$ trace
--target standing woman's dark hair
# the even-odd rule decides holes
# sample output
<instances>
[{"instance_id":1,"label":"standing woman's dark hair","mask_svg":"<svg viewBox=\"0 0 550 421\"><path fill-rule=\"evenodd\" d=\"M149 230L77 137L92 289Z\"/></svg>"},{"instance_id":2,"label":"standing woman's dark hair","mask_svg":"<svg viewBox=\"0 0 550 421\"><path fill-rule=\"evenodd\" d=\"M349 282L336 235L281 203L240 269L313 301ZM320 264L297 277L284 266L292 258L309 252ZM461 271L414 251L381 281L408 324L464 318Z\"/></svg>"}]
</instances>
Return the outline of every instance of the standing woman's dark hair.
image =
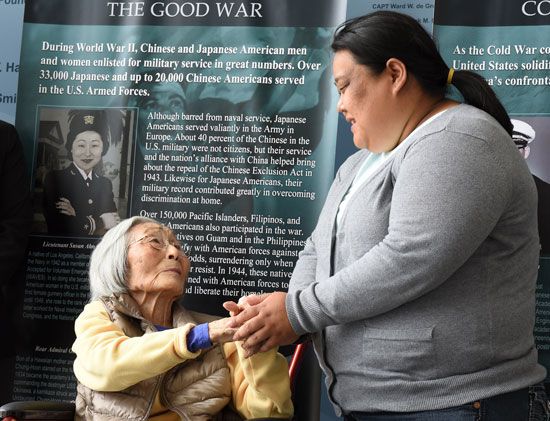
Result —
<instances>
[{"instance_id":1,"label":"standing woman's dark hair","mask_svg":"<svg viewBox=\"0 0 550 421\"><path fill-rule=\"evenodd\" d=\"M483 77L473 72L462 70L450 69L441 56L430 34L412 17L395 12L380 11L346 21L336 30L332 45L333 51L348 50L353 54L358 63L363 64L377 74L382 73L388 59L395 58L400 59L426 92L435 97L444 97L448 84L454 85L462 95L466 103L474 106L492 115L511 136L512 124L505 109Z\"/></svg>"}]
</instances>

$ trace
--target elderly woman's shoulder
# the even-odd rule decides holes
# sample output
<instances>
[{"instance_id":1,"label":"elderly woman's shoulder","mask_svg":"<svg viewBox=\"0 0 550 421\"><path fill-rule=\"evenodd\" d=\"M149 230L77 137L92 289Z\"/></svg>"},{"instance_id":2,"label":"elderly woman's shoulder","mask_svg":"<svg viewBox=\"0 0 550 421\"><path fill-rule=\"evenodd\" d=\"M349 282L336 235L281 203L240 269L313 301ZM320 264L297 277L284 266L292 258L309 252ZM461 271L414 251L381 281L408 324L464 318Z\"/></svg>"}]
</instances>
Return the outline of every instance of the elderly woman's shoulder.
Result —
<instances>
[{"instance_id":1,"label":"elderly woman's shoulder","mask_svg":"<svg viewBox=\"0 0 550 421\"><path fill-rule=\"evenodd\" d=\"M110 319L107 310L102 302L97 300L94 300L85 305L83 310L78 316L75 321L75 331L77 334L85 332L89 328L90 324L102 323L105 321L110 321Z\"/></svg>"}]
</instances>

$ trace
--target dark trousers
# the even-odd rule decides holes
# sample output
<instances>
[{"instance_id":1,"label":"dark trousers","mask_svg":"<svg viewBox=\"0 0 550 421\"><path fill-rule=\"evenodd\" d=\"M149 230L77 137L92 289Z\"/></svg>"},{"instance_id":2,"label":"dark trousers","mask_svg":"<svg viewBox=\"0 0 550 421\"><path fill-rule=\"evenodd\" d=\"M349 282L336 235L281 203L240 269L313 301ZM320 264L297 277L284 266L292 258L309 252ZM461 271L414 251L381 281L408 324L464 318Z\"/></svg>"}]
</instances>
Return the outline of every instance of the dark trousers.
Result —
<instances>
[{"instance_id":1,"label":"dark trousers","mask_svg":"<svg viewBox=\"0 0 550 421\"><path fill-rule=\"evenodd\" d=\"M375 412L371 413L361 412L352 412L345 417L345 421L550 421L550 405L543 384L539 384L516 391L473 402L459 406L445 409L405 413L385 412Z\"/></svg>"}]
</instances>

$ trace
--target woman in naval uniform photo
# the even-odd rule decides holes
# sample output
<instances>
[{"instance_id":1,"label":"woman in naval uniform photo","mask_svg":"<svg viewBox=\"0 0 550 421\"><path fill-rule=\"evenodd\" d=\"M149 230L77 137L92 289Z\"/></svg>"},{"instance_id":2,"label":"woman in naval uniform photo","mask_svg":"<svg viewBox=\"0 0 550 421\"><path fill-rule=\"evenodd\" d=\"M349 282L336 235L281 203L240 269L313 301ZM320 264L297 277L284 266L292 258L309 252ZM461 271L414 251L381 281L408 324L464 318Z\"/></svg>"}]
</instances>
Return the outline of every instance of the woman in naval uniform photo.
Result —
<instances>
[{"instance_id":1,"label":"woman in naval uniform photo","mask_svg":"<svg viewBox=\"0 0 550 421\"><path fill-rule=\"evenodd\" d=\"M96 167L108 151L110 134L105 110L87 110L79 109L69 111L69 130L65 146L72 163L65 169L49 171L44 180L44 194L43 198L44 212L49 234L75 236L101 235L107 230L116 225L120 220L114 200L112 184L110 180L96 172Z\"/></svg>"}]
</instances>

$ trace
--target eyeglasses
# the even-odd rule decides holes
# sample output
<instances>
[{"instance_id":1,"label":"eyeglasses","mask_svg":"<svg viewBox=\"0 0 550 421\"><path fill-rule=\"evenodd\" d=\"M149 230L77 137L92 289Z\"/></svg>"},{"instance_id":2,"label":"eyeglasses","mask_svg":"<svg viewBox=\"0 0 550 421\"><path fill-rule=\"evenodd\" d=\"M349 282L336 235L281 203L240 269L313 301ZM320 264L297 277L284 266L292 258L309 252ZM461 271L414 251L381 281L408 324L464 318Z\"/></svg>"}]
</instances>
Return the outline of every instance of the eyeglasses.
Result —
<instances>
[{"instance_id":1,"label":"eyeglasses","mask_svg":"<svg viewBox=\"0 0 550 421\"><path fill-rule=\"evenodd\" d=\"M170 245L176 248L179 252L181 254L189 257L191 253L191 246L187 244L182 244L177 241L171 241L167 239L164 235L158 234L153 235L147 234L137 239L132 241L128 245L128 247L139 242L145 243L157 250L164 250Z\"/></svg>"}]
</instances>

